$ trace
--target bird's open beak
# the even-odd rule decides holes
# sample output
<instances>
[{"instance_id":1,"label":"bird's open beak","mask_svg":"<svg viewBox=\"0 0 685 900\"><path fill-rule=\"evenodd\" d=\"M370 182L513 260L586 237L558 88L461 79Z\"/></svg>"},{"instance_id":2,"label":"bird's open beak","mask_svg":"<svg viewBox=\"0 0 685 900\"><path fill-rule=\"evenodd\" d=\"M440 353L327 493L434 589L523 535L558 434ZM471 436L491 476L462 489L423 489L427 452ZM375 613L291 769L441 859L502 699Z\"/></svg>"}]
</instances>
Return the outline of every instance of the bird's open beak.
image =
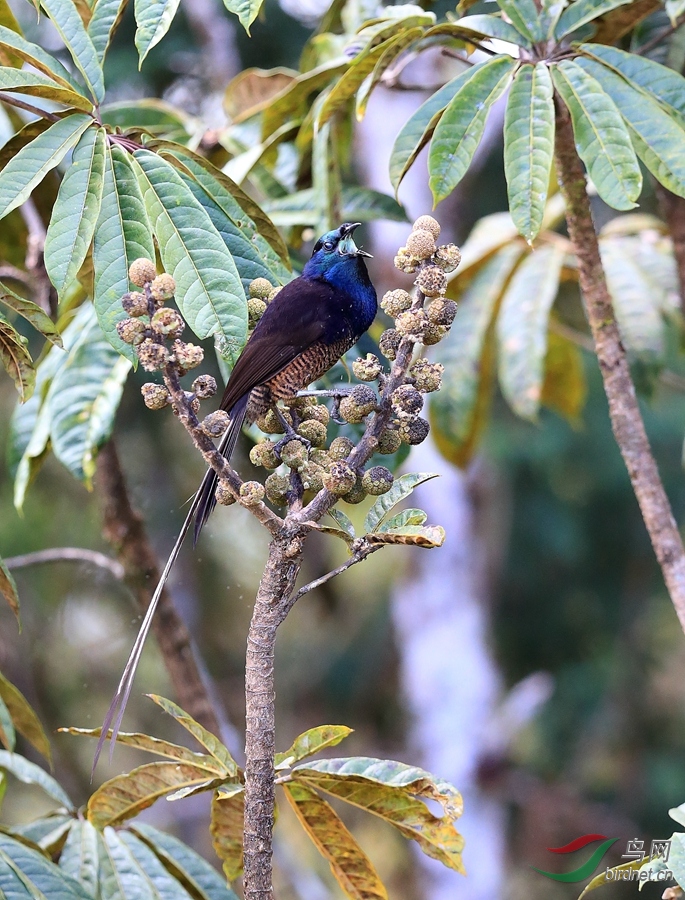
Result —
<instances>
[{"instance_id":1,"label":"bird's open beak","mask_svg":"<svg viewBox=\"0 0 685 900\"><path fill-rule=\"evenodd\" d=\"M353 232L361 223L346 223L341 226L342 235L338 245L338 252L342 255L354 255L372 258L372 255L365 251L358 248L355 243L353 237Z\"/></svg>"}]
</instances>

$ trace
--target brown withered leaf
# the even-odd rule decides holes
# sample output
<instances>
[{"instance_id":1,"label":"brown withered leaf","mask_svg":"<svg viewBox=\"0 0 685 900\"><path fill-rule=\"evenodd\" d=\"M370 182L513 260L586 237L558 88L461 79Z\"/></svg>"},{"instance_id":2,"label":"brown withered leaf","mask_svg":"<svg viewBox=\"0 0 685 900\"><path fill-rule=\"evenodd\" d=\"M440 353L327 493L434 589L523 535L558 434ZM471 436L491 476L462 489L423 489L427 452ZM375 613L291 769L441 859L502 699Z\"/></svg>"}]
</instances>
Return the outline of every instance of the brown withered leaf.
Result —
<instances>
[{"instance_id":1,"label":"brown withered leaf","mask_svg":"<svg viewBox=\"0 0 685 900\"><path fill-rule=\"evenodd\" d=\"M621 6L610 11L593 22L597 27L597 31L592 40L597 43L613 44L634 28L649 15L660 7L660 0L633 0L633 2Z\"/></svg>"},{"instance_id":2,"label":"brown withered leaf","mask_svg":"<svg viewBox=\"0 0 685 900\"><path fill-rule=\"evenodd\" d=\"M332 873L347 896L353 900L387 900L387 892L370 860L365 855L352 835L329 804L310 788L301 783L293 782L284 785L286 798L317 849L329 863Z\"/></svg>"},{"instance_id":3,"label":"brown withered leaf","mask_svg":"<svg viewBox=\"0 0 685 900\"><path fill-rule=\"evenodd\" d=\"M37 715L21 692L0 673L0 695L11 715L15 729L52 765L50 743Z\"/></svg>"},{"instance_id":4,"label":"brown withered leaf","mask_svg":"<svg viewBox=\"0 0 685 900\"><path fill-rule=\"evenodd\" d=\"M271 101L274 97L286 89L296 80L298 73L292 70L284 68L276 68L268 70L257 68L250 68L242 72L229 82L225 90L223 102L223 107L226 114L233 123L238 123L262 111Z\"/></svg>"},{"instance_id":5,"label":"brown withered leaf","mask_svg":"<svg viewBox=\"0 0 685 900\"><path fill-rule=\"evenodd\" d=\"M19 602L16 584L11 574L1 558L0 559L0 592L10 607L18 622L20 622L19 606Z\"/></svg>"},{"instance_id":6,"label":"brown withered leaf","mask_svg":"<svg viewBox=\"0 0 685 900\"><path fill-rule=\"evenodd\" d=\"M224 872L229 882L236 880L241 874L243 866L243 831L244 809L244 793L242 787L235 786L234 793L230 794L232 788L222 789L221 794L217 793L212 800L210 830L213 846L218 857L222 860Z\"/></svg>"},{"instance_id":7,"label":"brown withered leaf","mask_svg":"<svg viewBox=\"0 0 685 900\"><path fill-rule=\"evenodd\" d=\"M203 783L214 776L215 771L196 764L169 761L148 763L134 769L129 773L117 776L101 785L90 797L86 810L86 817L95 827L102 829L109 825L117 825L137 815L161 797L185 787Z\"/></svg>"},{"instance_id":8,"label":"brown withered leaf","mask_svg":"<svg viewBox=\"0 0 685 900\"><path fill-rule=\"evenodd\" d=\"M313 755L325 748L335 746L352 733L353 729L340 725L323 725L308 730L297 737L290 748L285 752L275 754L275 766L291 766L296 762Z\"/></svg>"},{"instance_id":9,"label":"brown withered leaf","mask_svg":"<svg viewBox=\"0 0 685 900\"><path fill-rule=\"evenodd\" d=\"M440 547L444 542L446 534L442 526L404 525L392 531L367 534L366 539L373 544L401 544L417 546L424 548L433 548Z\"/></svg>"}]
</instances>

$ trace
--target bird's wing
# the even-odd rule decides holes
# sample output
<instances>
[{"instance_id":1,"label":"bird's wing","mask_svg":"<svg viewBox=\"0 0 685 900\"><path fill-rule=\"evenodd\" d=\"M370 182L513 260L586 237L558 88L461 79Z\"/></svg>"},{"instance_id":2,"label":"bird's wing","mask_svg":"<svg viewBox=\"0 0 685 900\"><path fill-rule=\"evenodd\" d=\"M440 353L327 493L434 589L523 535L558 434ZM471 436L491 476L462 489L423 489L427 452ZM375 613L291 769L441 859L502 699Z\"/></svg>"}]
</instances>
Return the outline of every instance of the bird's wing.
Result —
<instances>
[{"instance_id":1,"label":"bird's wing","mask_svg":"<svg viewBox=\"0 0 685 900\"><path fill-rule=\"evenodd\" d=\"M345 309L345 298L333 287L324 282L304 279L300 277L284 286L267 308L259 321L231 373L220 407L229 411L240 398L249 393L253 388L270 380L313 344L323 340L332 343L341 337L349 327Z\"/></svg>"}]
</instances>

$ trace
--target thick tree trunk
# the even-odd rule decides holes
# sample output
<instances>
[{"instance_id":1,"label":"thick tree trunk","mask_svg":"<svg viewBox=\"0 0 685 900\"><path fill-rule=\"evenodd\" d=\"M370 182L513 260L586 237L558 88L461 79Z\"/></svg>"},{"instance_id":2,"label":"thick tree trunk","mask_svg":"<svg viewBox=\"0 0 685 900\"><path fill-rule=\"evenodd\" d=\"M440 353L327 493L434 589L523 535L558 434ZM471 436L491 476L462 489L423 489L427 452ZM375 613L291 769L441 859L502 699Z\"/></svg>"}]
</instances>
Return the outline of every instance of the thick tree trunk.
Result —
<instances>
[{"instance_id":1,"label":"thick tree trunk","mask_svg":"<svg viewBox=\"0 0 685 900\"><path fill-rule=\"evenodd\" d=\"M567 205L566 215L569 234L578 260L580 283L608 401L613 432L626 465L639 506L681 626L685 632L685 553L682 541L650 447L607 286L592 218L584 171L576 150L570 116L565 106L557 101L556 130L556 160L559 180Z\"/></svg>"},{"instance_id":2,"label":"thick tree trunk","mask_svg":"<svg viewBox=\"0 0 685 900\"><path fill-rule=\"evenodd\" d=\"M302 539L275 538L271 543L268 560L260 584L248 634L246 660L246 743L244 833L243 840L244 862L243 888L245 900L269 900L273 899L272 876L272 838L274 819L275 793L274 777L275 725L274 653L277 628L285 617L284 602L290 596L301 565Z\"/></svg>"},{"instance_id":3,"label":"thick tree trunk","mask_svg":"<svg viewBox=\"0 0 685 900\"><path fill-rule=\"evenodd\" d=\"M103 512L103 535L115 550L117 558L124 567L125 579L131 588L141 611L146 611L160 574L156 556L149 541L142 518L132 507L123 472L114 443L110 440L102 447L97 460L96 486ZM180 706L209 731L220 737L220 725L196 662L189 632L175 608L169 592L164 590L152 626Z\"/></svg>"}]
</instances>

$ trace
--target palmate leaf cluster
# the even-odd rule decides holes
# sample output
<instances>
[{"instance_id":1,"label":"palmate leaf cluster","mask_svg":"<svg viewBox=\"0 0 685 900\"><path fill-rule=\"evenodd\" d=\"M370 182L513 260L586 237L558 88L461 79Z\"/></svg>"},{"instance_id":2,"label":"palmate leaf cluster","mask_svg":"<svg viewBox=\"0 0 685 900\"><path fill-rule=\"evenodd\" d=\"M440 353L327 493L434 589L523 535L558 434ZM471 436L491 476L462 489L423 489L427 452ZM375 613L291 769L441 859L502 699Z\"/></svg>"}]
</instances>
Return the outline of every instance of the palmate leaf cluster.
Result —
<instances>
[{"instance_id":1,"label":"palmate leaf cluster","mask_svg":"<svg viewBox=\"0 0 685 900\"><path fill-rule=\"evenodd\" d=\"M584 407L586 388L582 352L590 346L577 291L569 292L579 278L571 242L551 230L563 213L563 199L557 194L548 202L542 229L534 250L520 237L509 213L497 213L480 220L463 246L463 260L457 277L449 284L448 295L460 303L451 341L439 346L434 357L445 366L444 389L431 399L431 423L437 444L446 457L462 467L469 462L487 423L496 384L515 415L536 422L543 407L550 408L576 425ZM600 233L599 245L608 285L623 341L633 361L655 376L667 363L672 344L669 334L683 329L678 280L671 241L662 222L652 216L632 213L610 221Z\"/></svg>"},{"instance_id":2,"label":"palmate leaf cluster","mask_svg":"<svg viewBox=\"0 0 685 900\"><path fill-rule=\"evenodd\" d=\"M172 802L202 792L213 792L210 829L213 845L229 882L238 878L242 870L243 773L225 746L172 702L151 694L152 699L190 733L203 752L140 733L118 734L118 743L162 758L107 781L93 792L84 810L78 810L59 783L50 774L15 751L15 731L20 733L49 760L50 746L37 717L21 693L0 675L0 742L8 749L0 750L0 802L9 777L39 787L57 806L51 813L27 824L0 830L0 889L9 896L31 900L48 897L58 900L102 900L122 896L163 896L173 900L235 900L236 895L215 869L181 841L149 825L133 821L138 814L163 797ZM345 726L319 726L300 735L287 750L275 756L276 772L285 798L348 897L358 900L363 897L388 898L375 868L325 797L331 797L372 813L394 826L402 835L417 842L425 854L460 872L463 841L453 824L462 812L461 798L453 786L420 769L397 762L360 757L305 761L340 742L352 732ZM98 738L100 731L66 727L62 732ZM430 811L424 800L436 801L443 810L440 816Z\"/></svg>"}]
</instances>

